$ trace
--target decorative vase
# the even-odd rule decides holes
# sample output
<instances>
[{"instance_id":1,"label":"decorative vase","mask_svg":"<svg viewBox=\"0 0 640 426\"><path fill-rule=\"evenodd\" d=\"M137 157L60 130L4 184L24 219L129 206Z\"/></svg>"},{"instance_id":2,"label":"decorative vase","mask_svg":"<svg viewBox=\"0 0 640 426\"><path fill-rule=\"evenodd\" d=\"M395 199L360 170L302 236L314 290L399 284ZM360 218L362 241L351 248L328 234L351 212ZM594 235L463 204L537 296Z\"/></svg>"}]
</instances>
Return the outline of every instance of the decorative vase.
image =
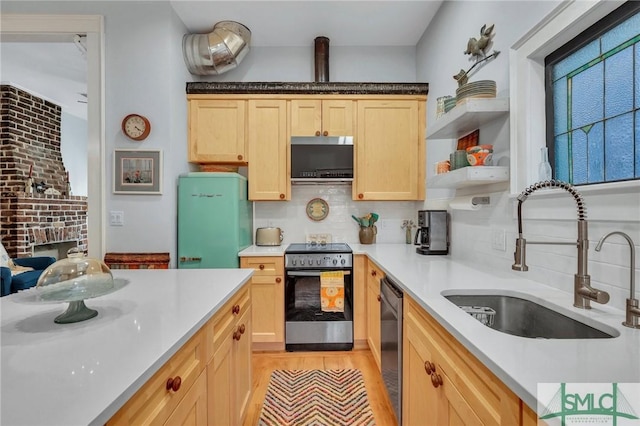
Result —
<instances>
[{"instance_id":1,"label":"decorative vase","mask_svg":"<svg viewBox=\"0 0 640 426\"><path fill-rule=\"evenodd\" d=\"M405 236L405 243L408 244L412 244L412 232L410 227L407 227L405 231L406 231Z\"/></svg>"},{"instance_id":2,"label":"decorative vase","mask_svg":"<svg viewBox=\"0 0 640 426\"><path fill-rule=\"evenodd\" d=\"M539 164L539 181L549 181L552 177L552 169L548 157L548 147L541 147L541 161Z\"/></svg>"},{"instance_id":3,"label":"decorative vase","mask_svg":"<svg viewBox=\"0 0 640 426\"><path fill-rule=\"evenodd\" d=\"M375 234L374 231L373 227L360 227L359 234L359 239L361 244L372 244L374 239Z\"/></svg>"}]
</instances>

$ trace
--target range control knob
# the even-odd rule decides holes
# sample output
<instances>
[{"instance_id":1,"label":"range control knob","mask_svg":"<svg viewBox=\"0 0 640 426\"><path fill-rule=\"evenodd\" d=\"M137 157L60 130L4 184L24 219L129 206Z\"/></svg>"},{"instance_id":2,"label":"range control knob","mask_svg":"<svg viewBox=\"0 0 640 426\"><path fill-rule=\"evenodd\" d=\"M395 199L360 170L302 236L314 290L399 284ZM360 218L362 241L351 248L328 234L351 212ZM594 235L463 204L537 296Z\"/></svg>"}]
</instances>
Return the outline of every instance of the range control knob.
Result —
<instances>
[{"instance_id":1,"label":"range control knob","mask_svg":"<svg viewBox=\"0 0 640 426\"><path fill-rule=\"evenodd\" d=\"M297 263L297 261L294 257L291 262L294 267Z\"/></svg>"},{"instance_id":2,"label":"range control knob","mask_svg":"<svg viewBox=\"0 0 640 426\"><path fill-rule=\"evenodd\" d=\"M337 265L337 259L333 259L332 263L335 265Z\"/></svg>"},{"instance_id":3,"label":"range control knob","mask_svg":"<svg viewBox=\"0 0 640 426\"><path fill-rule=\"evenodd\" d=\"M321 260L319 259L317 259L316 264L319 265L321 264Z\"/></svg>"},{"instance_id":4,"label":"range control knob","mask_svg":"<svg viewBox=\"0 0 640 426\"><path fill-rule=\"evenodd\" d=\"M342 258L344 259L341 259L341 263L343 266L346 262L346 259Z\"/></svg>"},{"instance_id":5,"label":"range control knob","mask_svg":"<svg viewBox=\"0 0 640 426\"><path fill-rule=\"evenodd\" d=\"M300 259L300 264L302 267L305 263L304 259Z\"/></svg>"}]
</instances>

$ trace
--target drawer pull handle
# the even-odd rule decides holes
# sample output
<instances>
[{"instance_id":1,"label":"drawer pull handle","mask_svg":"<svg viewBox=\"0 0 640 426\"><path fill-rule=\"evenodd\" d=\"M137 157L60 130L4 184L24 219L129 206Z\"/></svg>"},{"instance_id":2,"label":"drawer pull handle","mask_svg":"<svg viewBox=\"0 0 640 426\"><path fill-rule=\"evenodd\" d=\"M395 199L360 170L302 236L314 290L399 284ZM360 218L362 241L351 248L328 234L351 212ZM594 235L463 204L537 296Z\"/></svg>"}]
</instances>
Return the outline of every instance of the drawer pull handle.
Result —
<instances>
[{"instance_id":1,"label":"drawer pull handle","mask_svg":"<svg viewBox=\"0 0 640 426\"><path fill-rule=\"evenodd\" d=\"M174 377L176 378L169 378L166 383L166 390L169 391L177 392L180 388L181 384L181 377L179 376Z\"/></svg>"},{"instance_id":2,"label":"drawer pull handle","mask_svg":"<svg viewBox=\"0 0 640 426\"><path fill-rule=\"evenodd\" d=\"M193 262L200 261L203 259L200 257L186 257L182 256L184 257L180 257L180 262Z\"/></svg>"},{"instance_id":3,"label":"drawer pull handle","mask_svg":"<svg viewBox=\"0 0 640 426\"><path fill-rule=\"evenodd\" d=\"M431 376L432 383L435 388L436 388L443 385L443 381L441 376L440 375L433 372Z\"/></svg>"},{"instance_id":4,"label":"drawer pull handle","mask_svg":"<svg viewBox=\"0 0 640 426\"><path fill-rule=\"evenodd\" d=\"M323 136L326 136L324 137L328 136L328 131L325 130L323 133Z\"/></svg>"},{"instance_id":5,"label":"drawer pull handle","mask_svg":"<svg viewBox=\"0 0 640 426\"><path fill-rule=\"evenodd\" d=\"M276 283L281 283L282 279L279 277L278 276L275 280Z\"/></svg>"},{"instance_id":6,"label":"drawer pull handle","mask_svg":"<svg viewBox=\"0 0 640 426\"><path fill-rule=\"evenodd\" d=\"M315 132L315 136L320 136L321 132L319 130Z\"/></svg>"},{"instance_id":7,"label":"drawer pull handle","mask_svg":"<svg viewBox=\"0 0 640 426\"><path fill-rule=\"evenodd\" d=\"M264 264L260 264L259 267L260 270L264 270L265 267Z\"/></svg>"},{"instance_id":8,"label":"drawer pull handle","mask_svg":"<svg viewBox=\"0 0 640 426\"><path fill-rule=\"evenodd\" d=\"M237 304L232 307L232 314L236 315L240 313L240 306Z\"/></svg>"},{"instance_id":9,"label":"drawer pull handle","mask_svg":"<svg viewBox=\"0 0 640 426\"><path fill-rule=\"evenodd\" d=\"M244 334L246 330L245 326L246 325L242 324L239 326L239 330L240 334Z\"/></svg>"}]
</instances>

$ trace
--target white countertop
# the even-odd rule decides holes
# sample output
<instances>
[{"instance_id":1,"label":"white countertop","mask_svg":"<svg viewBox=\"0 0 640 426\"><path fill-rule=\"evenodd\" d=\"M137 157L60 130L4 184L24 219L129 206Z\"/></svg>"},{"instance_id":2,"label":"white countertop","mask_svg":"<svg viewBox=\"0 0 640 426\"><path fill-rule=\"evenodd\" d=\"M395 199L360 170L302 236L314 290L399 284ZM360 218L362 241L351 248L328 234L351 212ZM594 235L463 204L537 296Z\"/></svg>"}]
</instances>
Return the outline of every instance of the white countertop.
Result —
<instances>
[{"instance_id":1,"label":"white countertop","mask_svg":"<svg viewBox=\"0 0 640 426\"><path fill-rule=\"evenodd\" d=\"M184 343L197 332L240 287L248 281L254 271L246 269L175 270L112 270L114 278L126 278L130 283L114 293L85 301L88 307L98 310L98 316L84 322L62 325L53 323L54 318L65 310L68 304L45 304L25 303L26 295L16 294L0 298L1 318L1 424L6 425L71 425L104 424Z\"/></svg>"},{"instance_id":2,"label":"white countertop","mask_svg":"<svg viewBox=\"0 0 640 426\"><path fill-rule=\"evenodd\" d=\"M400 244L349 244L355 254L366 254L374 261L408 294L436 319L531 408L536 409L537 383L640 383L640 331L621 326L624 316L623 308L592 303L592 309L587 311L573 307L573 294L526 279L526 274L509 270L484 270L451 260L450 256L427 256L416 254L414 245ZM594 321L619 333L619 337L604 339L532 339L509 335L486 327L443 297L441 291L469 290L481 293L496 290L516 296L522 296L598 328ZM252 247L251 256L259 256L260 247Z\"/></svg>"}]
</instances>

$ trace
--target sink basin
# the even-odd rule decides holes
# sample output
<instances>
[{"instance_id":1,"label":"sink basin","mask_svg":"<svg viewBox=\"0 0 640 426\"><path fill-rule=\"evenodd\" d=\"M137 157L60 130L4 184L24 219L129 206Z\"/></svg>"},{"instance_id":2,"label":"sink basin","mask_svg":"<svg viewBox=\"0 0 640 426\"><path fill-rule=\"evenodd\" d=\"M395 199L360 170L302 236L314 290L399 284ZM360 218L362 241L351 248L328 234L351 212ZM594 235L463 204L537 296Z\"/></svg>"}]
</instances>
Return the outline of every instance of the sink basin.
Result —
<instances>
[{"instance_id":1,"label":"sink basin","mask_svg":"<svg viewBox=\"0 0 640 426\"><path fill-rule=\"evenodd\" d=\"M467 312L472 316L491 328L504 333L529 338L562 339L580 339L611 338L620 335L613 329L607 332L569 317L533 301L514 296L498 294L442 294L445 298ZM609 329L603 324L601 328Z\"/></svg>"}]
</instances>

